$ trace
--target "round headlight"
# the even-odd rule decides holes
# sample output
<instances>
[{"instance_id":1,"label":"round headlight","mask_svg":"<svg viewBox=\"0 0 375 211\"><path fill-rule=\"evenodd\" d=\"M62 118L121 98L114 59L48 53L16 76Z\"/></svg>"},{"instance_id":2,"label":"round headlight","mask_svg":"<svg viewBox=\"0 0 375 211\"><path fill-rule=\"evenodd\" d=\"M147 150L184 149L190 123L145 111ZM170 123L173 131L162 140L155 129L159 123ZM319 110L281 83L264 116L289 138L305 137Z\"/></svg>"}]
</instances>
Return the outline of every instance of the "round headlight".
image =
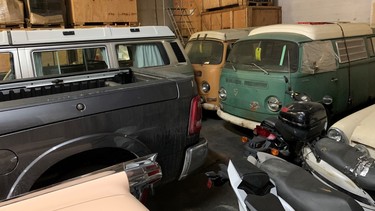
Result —
<instances>
[{"instance_id":1,"label":"round headlight","mask_svg":"<svg viewBox=\"0 0 375 211\"><path fill-rule=\"evenodd\" d=\"M278 112L279 111L281 107L281 103L279 99L277 97L271 96L273 97L269 97L267 100L267 103L268 109L274 112Z\"/></svg>"},{"instance_id":2,"label":"round headlight","mask_svg":"<svg viewBox=\"0 0 375 211\"><path fill-rule=\"evenodd\" d=\"M338 142L345 143L345 144L349 144L349 141L345 135L342 131L336 128L330 128L327 133L327 136L332 139Z\"/></svg>"},{"instance_id":3,"label":"round headlight","mask_svg":"<svg viewBox=\"0 0 375 211\"><path fill-rule=\"evenodd\" d=\"M227 92L224 88L220 88L219 93L219 97L221 100L225 100L227 97Z\"/></svg>"},{"instance_id":4,"label":"round headlight","mask_svg":"<svg viewBox=\"0 0 375 211\"><path fill-rule=\"evenodd\" d=\"M205 94L206 93L210 91L210 86L208 82L204 81L202 83L202 90Z\"/></svg>"}]
</instances>

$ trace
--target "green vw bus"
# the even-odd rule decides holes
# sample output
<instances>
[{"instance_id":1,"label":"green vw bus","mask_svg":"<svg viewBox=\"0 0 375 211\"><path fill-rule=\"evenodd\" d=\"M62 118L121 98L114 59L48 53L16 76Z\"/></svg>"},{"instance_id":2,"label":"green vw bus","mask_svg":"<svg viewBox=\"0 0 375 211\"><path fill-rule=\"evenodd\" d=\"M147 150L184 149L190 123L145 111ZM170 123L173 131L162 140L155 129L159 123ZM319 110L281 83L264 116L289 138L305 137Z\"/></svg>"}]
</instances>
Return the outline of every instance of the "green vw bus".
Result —
<instances>
[{"instance_id":1,"label":"green vw bus","mask_svg":"<svg viewBox=\"0 0 375 211\"><path fill-rule=\"evenodd\" d=\"M368 24L358 23L327 23L325 24L282 24L260 27L251 31L248 37L238 40L233 46L221 74L219 95L220 99L220 107L217 112L218 116L227 121L240 126L252 129L267 117L276 116L283 105L287 104L295 100L316 101L323 103L328 113L332 115L341 113L375 98L375 35Z\"/></svg>"}]
</instances>

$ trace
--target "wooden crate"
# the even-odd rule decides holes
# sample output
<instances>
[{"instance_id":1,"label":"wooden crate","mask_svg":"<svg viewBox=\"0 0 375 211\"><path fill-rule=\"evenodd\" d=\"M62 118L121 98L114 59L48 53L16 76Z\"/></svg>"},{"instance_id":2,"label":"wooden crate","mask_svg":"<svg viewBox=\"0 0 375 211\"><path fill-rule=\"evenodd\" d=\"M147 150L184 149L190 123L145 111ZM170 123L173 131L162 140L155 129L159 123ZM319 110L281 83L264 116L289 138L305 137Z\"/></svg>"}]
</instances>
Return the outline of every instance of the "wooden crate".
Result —
<instances>
[{"instance_id":1,"label":"wooden crate","mask_svg":"<svg viewBox=\"0 0 375 211\"><path fill-rule=\"evenodd\" d=\"M129 25L138 22L137 7L137 0L67 0L67 9L68 19L69 25L77 26L101 23L106 24L113 24L120 23L118 24L129 23Z\"/></svg>"},{"instance_id":2,"label":"wooden crate","mask_svg":"<svg viewBox=\"0 0 375 211\"><path fill-rule=\"evenodd\" d=\"M1 28L5 28L7 26L19 25L23 25L24 23L24 9L23 2L18 0L0 0L0 24Z\"/></svg>"},{"instance_id":3,"label":"wooden crate","mask_svg":"<svg viewBox=\"0 0 375 211\"><path fill-rule=\"evenodd\" d=\"M215 8L221 7L221 0L203 0L203 9L205 10L209 10Z\"/></svg>"},{"instance_id":4,"label":"wooden crate","mask_svg":"<svg viewBox=\"0 0 375 211\"><path fill-rule=\"evenodd\" d=\"M221 0L221 7L224 7L232 5L238 5L236 6L240 5L243 5L243 1L246 1L244 0Z\"/></svg>"},{"instance_id":5,"label":"wooden crate","mask_svg":"<svg viewBox=\"0 0 375 211\"><path fill-rule=\"evenodd\" d=\"M65 9L65 5L64 0L25 0L26 15L25 19L29 28L34 26L38 27L45 26L64 26Z\"/></svg>"},{"instance_id":6,"label":"wooden crate","mask_svg":"<svg viewBox=\"0 0 375 211\"><path fill-rule=\"evenodd\" d=\"M252 27L268 25L281 23L281 17L282 13L281 11L281 7L275 6L242 6L238 7L202 13L202 30L213 30L220 29L237 28Z\"/></svg>"},{"instance_id":7,"label":"wooden crate","mask_svg":"<svg viewBox=\"0 0 375 211\"><path fill-rule=\"evenodd\" d=\"M203 11L207 11L205 12L217 10L234 7L241 6L272 6L273 4L273 0L204 0L203 3Z\"/></svg>"}]
</instances>

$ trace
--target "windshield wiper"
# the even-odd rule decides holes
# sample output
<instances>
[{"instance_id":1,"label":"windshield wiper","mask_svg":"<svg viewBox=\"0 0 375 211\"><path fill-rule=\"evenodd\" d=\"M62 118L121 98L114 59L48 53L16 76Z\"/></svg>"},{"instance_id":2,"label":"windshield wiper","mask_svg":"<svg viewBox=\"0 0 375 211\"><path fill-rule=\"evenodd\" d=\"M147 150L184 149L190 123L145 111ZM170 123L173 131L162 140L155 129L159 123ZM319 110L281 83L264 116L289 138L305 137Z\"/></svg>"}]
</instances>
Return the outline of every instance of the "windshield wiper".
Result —
<instances>
[{"instance_id":1,"label":"windshield wiper","mask_svg":"<svg viewBox=\"0 0 375 211\"><path fill-rule=\"evenodd\" d=\"M250 63L250 65L252 65L263 71L265 74L269 75L269 72L263 68L254 63Z\"/></svg>"},{"instance_id":2,"label":"windshield wiper","mask_svg":"<svg viewBox=\"0 0 375 211\"><path fill-rule=\"evenodd\" d=\"M226 63L231 65L231 67L234 71L238 71L237 70L235 67L233 62L231 61L227 61Z\"/></svg>"}]
</instances>

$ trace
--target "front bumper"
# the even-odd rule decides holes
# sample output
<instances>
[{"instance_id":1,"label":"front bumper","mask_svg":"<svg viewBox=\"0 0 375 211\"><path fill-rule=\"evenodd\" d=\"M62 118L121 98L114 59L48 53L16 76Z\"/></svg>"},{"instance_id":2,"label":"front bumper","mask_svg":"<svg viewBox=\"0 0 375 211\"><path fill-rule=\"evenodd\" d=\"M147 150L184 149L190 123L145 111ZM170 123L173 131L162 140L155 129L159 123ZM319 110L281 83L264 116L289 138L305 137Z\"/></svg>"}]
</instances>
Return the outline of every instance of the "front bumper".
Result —
<instances>
[{"instance_id":1,"label":"front bumper","mask_svg":"<svg viewBox=\"0 0 375 211\"><path fill-rule=\"evenodd\" d=\"M200 138L200 141L195 145L191 147L190 147L186 150L184 163L182 171L180 176L179 179L180 180L184 179L185 177L198 168L204 163L208 153L208 143L206 139L204 138Z\"/></svg>"},{"instance_id":2,"label":"front bumper","mask_svg":"<svg viewBox=\"0 0 375 211\"><path fill-rule=\"evenodd\" d=\"M206 110L217 110L219 106L215 104L207 103L202 103L202 107Z\"/></svg>"},{"instance_id":3,"label":"front bumper","mask_svg":"<svg viewBox=\"0 0 375 211\"><path fill-rule=\"evenodd\" d=\"M217 114L221 119L222 119L236 125L253 130L257 125L260 125L260 122L257 122L241 118L227 113L223 111L219 108L218 107Z\"/></svg>"}]
</instances>

